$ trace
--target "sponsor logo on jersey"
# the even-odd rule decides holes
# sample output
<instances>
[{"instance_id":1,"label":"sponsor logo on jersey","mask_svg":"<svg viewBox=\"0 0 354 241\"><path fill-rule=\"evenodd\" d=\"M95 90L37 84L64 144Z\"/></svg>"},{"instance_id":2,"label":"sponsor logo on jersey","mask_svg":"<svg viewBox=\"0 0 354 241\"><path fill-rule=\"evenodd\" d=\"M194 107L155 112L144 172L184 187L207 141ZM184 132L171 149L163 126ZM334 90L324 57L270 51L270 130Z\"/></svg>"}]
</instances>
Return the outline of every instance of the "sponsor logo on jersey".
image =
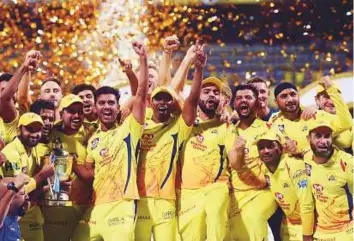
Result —
<instances>
[{"instance_id":1,"label":"sponsor logo on jersey","mask_svg":"<svg viewBox=\"0 0 354 241\"><path fill-rule=\"evenodd\" d=\"M305 174L306 175L307 174L307 170L305 169L303 170L298 170L294 173L293 178L294 179L298 178L302 175Z\"/></svg>"},{"instance_id":2,"label":"sponsor logo on jersey","mask_svg":"<svg viewBox=\"0 0 354 241\"><path fill-rule=\"evenodd\" d=\"M108 154L108 148L105 148L103 149L99 152L102 157L106 157Z\"/></svg>"},{"instance_id":3,"label":"sponsor logo on jersey","mask_svg":"<svg viewBox=\"0 0 354 241\"><path fill-rule=\"evenodd\" d=\"M204 137L202 135L198 134L197 133L196 138L201 144L204 140Z\"/></svg>"},{"instance_id":4,"label":"sponsor logo on jersey","mask_svg":"<svg viewBox=\"0 0 354 241\"><path fill-rule=\"evenodd\" d=\"M313 184L313 188L314 188L316 192L322 192L324 188L323 187L322 185L318 184Z\"/></svg>"},{"instance_id":5,"label":"sponsor logo on jersey","mask_svg":"<svg viewBox=\"0 0 354 241\"><path fill-rule=\"evenodd\" d=\"M283 186L283 188L288 188L289 186L289 184L288 183L284 183Z\"/></svg>"},{"instance_id":6,"label":"sponsor logo on jersey","mask_svg":"<svg viewBox=\"0 0 354 241\"><path fill-rule=\"evenodd\" d=\"M99 142L99 138L98 137L94 139L93 139L91 143L91 150L93 150L97 147Z\"/></svg>"},{"instance_id":7,"label":"sponsor logo on jersey","mask_svg":"<svg viewBox=\"0 0 354 241\"><path fill-rule=\"evenodd\" d=\"M277 192L276 191L275 196L279 201L282 201L284 197L281 193Z\"/></svg>"},{"instance_id":8,"label":"sponsor logo on jersey","mask_svg":"<svg viewBox=\"0 0 354 241\"><path fill-rule=\"evenodd\" d=\"M334 175L330 175L328 178L328 181L335 181L336 180Z\"/></svg>"},{"instance_id":9,"label":"sponsor logo on jersey","mask_svg":"<svg viewBox=\"0 0 354 241\"><path fill-rule=\"evenodd\" d=\"M143 140L152 140L154 137L154 135L152 134L143 134L142 137Z\"/></svg>"},{"instance_id":10,"label":"sponsor logo on jersey","mask_svg":"<svg viewBox=\"0 0 354 241\"><path fill-rule=\"evenodd\" d=\"M298 188L303 189L301 188L306 188L307 186L308 181L306 180L301 180L297 183L298 187Z\"/></svg>"}]
</instances>

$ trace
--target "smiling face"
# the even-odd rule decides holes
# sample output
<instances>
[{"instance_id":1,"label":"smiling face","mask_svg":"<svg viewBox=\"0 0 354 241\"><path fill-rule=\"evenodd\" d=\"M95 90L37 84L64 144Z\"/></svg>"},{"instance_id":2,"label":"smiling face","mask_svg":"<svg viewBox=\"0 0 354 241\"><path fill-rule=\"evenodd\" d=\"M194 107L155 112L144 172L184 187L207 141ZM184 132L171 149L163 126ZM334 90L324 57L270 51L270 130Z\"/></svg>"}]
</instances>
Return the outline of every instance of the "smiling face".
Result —
<instances>
[{"instance_id":1,"label":"smiling face","mask_svg":"<svg viewBox=\"0 0 354 241\"><path fill-rule=\"evenodd\" d=\"M47 139L49 136L53 128L55 119L55 114L54 110L48 109L41 109L40 115L44 123L42 135L42 139Z\"/></svg>"},{"instance_id":2,"label":"smiling face","mask_svg":"<svg viewBox=\"0 0 354 241\"><path fill-rule=\"evenodd\" d=\"M83 123L84 118L83 109L83 104L81 103L77 102L72 104L66 108L61 112L61 117L63 121L64 129L70 130L77 131L79 130Z\"/></svg>"},{"instance_id":3,"label":"smiling face","mask_svg":"<svg viewBox=\"0 0 354 241\"><path fill-rule=\"evenodd\" d=\"M42 132L43 128L42 124L38 122L34 122L26 126L21 126L20 129L20 137L21 141L24 145L29 147L33 147L37 145L42 135Z\"/></svg>"},{"instance_id":4,"label":"smiling face","mask_svg":"<svg viewBox=\"0 0 354 241\"><path fill-rule=\"evenodd\" d=\"M259 107L264 108L268 106L268 102L269 90L266 84L267 83L259 82L255 82L257 83L252 83L253 86L256 87L256 88L258 92L258 103Z\"/></svg>"},{"instance_id":5,"label":"smiling face","mask_svg":"<svg viewBox=\"0 0 354 241\"><path fill-rule=\"evenodd\" d=\"M83 103L83 110L85 118L87 116L93 115L92 114L95 110L94 111L95 102L94 97L94 93L90 90L84 90L80 92L77 95L82 99Z\"/></svg>"},{"instance_id":6,"label":"smiling face","mask_svg":"<svg viewBox=\"0 0 354 241\"><path fill-rule=\"evenodd\" d=\"M289 88L287 89L285 89L279 93L276 97L276 102L278 106L279 109L283 112L291 113L295 113L298 112L300 107L299 102L299 97L298 92L293 89Z\"/></svg>"},{"instance_id":7,"label":"smiling face","mask_svg":"<svg viewBox=\"0 0 354 241\"><path fill-rule=\"evenodd\" d=\"M257 146L259 154L261 161L265 163L266 164L275 165L279 163L282 153L282 149L280 144L276 141L272 140L260 140L257 144Z\"/></svg>"},{"instance_id":8,"label":"smiling face","mask_svg":"<svg viewBox=\"0 0 354 241\"><path fill-rule=\"evenodd\" d=\"M109 125L115 122L116 122L118 113L119 111L119 104L118 104L116 96L112 94L102 94L97 97L96 106L97 114L99 118L100 122L101 122L106 125Z\"/></svg>"},{"instance_id":9,"label":"smiling face","mask_svg":"<svg viewBox=\"0 0 354 241\"><path fill-rule=\"evenodd\" d=\"M315 97L316 103L317 105L320 109L332 114L336 114L336 109L334 104L330 97L326 92L323 92L319 94Z\"/></svg>"},{"instance_id":10,"label":"smiling face","mask_svg":"<svg viewBox=\"0 0 354 241\"><path fill-rule=\"evenodd\" d=\"M220 92L219 88L215 85L210 83L211 84L204 84L202 87L200 95L198 102L199 107L204 113L209 114L215 114L216 111L220 102Z\"/></svg>"},{"instance_id":11,"label":"smiling face","mask_svg":"<svg viewBox=\"0 0 354 241\"><path fill-rule=\"evenodd\" d=\"M240 118L241 119L245 119L251 117L249 116L254 116L257 108L257 99L252 90L248 89L243 89L245 90L238 90L235 95L234 106L234 107L238 114Z\"/></svg>"},{"instance_id":12,"label":"smiling face","mask_svg":"<svg viewBox=\"0 0 354 241\"><path fill-rule=\"evenodd\" d=\"M311 148L315 156L320 157L329 158L331 155L333 151L333 147L332 143L333 141L332 136L332 132L328 127L322 126L324 127L319 127L311 131L308 137L308 140L310 143Z\"/></svg>"}]
</instances>

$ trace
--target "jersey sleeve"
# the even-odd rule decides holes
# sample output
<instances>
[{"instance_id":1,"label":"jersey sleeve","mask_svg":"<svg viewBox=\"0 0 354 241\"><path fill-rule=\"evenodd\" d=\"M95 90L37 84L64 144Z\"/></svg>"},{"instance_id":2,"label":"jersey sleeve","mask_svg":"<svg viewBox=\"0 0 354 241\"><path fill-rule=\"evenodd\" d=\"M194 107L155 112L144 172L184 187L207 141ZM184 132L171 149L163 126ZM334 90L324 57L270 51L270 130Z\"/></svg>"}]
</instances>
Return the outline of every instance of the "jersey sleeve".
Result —
<instances>
[{"instance_id":1,"label":"jersey sleeve","mask_svg":"<svg viewBox=\"0 0 354 241\"><path fill-rule=\"evenodd\" d=\"M304 235L313 235L314 217L314 203L311 189L309 183L308 177L306 173L305 163L299 159L293 159L288 162L289 168L289 174L295 188L297 197L298 197L300 204L300 212L302 224L303 232Z\"/></svg>"},{"instance_id":2,"label":"jersey sleeve","mask_svg":"<svg viewBox=\"0 0 354 241\"><path fill-rule=\"evenodd\" d=\"M182 116L182 114L180 114L178 118L179 132L178 134L181 141L182 142L186 140L189 136L192 130L193 126L194 125L189 126L186 124Z\"/></svg>"}]
</instances>

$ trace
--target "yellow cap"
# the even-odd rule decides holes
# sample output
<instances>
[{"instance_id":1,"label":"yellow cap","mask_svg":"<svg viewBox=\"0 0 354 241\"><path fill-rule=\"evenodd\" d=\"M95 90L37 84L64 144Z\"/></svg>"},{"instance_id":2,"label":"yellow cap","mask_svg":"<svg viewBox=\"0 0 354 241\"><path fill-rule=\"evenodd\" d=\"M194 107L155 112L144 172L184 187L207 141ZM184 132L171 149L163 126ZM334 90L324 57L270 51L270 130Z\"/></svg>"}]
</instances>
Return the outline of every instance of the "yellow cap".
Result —
<instances>
[{"instance_id":1,"label":"yellow cap","mask_svg":"<svg viewBox=\"0 0 354 241\"><path fill-rule=\"evenodd\" d=\"M311 132L311 131L320 127L326 127L330 129L332 132L333 130L333 129L331 125L328 121L324 120L315 120L311 122L309 128L309 132Z\"/></svg>"},{"instance_id":2,"label":"yellow cap","mask_svg":"<svg viewBox=\"0 0 354 241\"><path fill-rule=\"evenodd\" d=\"M18 127L23 126L27 126L31 124L36 122L41 124L43 126L44 124L42 118L38 115L34 113L30 112L23 114L20 118L18 123Z\"/></svg>"},{"instance_id":3,"label":"yellow cap","mask_svg":"<svg viewBox=\"0 0 354 241\"><path fill-rule=\"evenodd\" d=\"M173 99L174 100L178 99L177 96L176 92L172 89L170 87L164 86L160 86L156 87L153 91L151 95L151 99L155 97L157 94L162 93L166 93L170 95Z\"/></svg>"},{"instance_id":4,"label":"yellow cap","mask_svg":"<svg viewBox=\"0 0 354 241\"><path fill-rule=\"evenodd\" d=\"M221 92L227 96L231 98L232 98L232 91L228 85L224 84L222 86Z\"/></svg>"},{"instance_id":5,"label":"yellow cap","mask_svg":"<svg viewBox=\"0 0 354 241\"><path fill-rule=\"evenodd\" d=\"M59 111L62 111L63 109L68 107L74 103L79 103L83 104L83 102L79 96L73 94L69 94L62 98L62 99L59 106Z\"/></svg>"},{"instance_id":6,"label":"yellow cap","mask_svg":"<svg viewBox=\"0 0 354 241\"><path fill-rule=\"evenodd\" d=\"M206 84L213 84L221 91L223 86L223 82L219 79L215 77L209 77L205 79L202 82L202 86Z\"/></svg>"},{"instance_id":7,"label":"yellow cap","mask_svg":"<svg viewBox=\"0 0 354 241\"><path fill-rule=\"evenodd\" d=\"M264 140L276 141L280 144L282 144L281 138L278 134L273 131L269 130L269 131L263 133L257 137L254 143L256 145L257 145L259 141Z\"/></svg>"},{"instance_id":8,"label":"yellow cap","mask_svg":"<svg viewBox=\"0 0 354 241\"><path fill-rule=\"evenodd\" d=\"M325 91L325 89L323 85L322 84L318 84L317 89L317 93L316 95L324 91ZM333 81L332 84L332 86L340 91L339 87L337 83Z\"/></svg>"}]
</instances>

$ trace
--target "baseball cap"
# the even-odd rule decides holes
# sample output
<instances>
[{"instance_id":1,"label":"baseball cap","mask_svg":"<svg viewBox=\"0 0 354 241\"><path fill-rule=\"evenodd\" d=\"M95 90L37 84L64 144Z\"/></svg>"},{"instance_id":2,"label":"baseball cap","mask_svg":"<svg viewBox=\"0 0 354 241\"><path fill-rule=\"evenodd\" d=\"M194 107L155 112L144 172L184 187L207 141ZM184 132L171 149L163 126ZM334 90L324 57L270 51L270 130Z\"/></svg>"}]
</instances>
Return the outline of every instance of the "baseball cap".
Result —
<instances>
[{"instance_id":1,"label":"baseball cap","mask_svg":"<svg viewBox=\"0 0 354 241\"><path fill-rule=\"evenodd\" d=\"M39 123L43 126L44 124L42 118L38 115L32 112L30 112L23 114L20 118L18 123L18 127L23 126L27 126L33 123Z\"/></svg>"},{"instance_id":2,"label":"baseball cap","mask_svg":"<svg viewBox=\"0 0 354 241\"><path fill-rule=\"evenodd\" d=\"M333 130L333 129L331 125L328 121L324 120L315 120L313 121L312 121L309 127L309 132L311 132L311 131L320 127L326 127L330 129L332 132Z\"/></svg>"},{"instance_id":3,"label":"baseball cap","mask_svg":"<svg viewBox=\"0 0 354 241\"><path fill-rule=\"evenodd\" d=\"M166 86L159 86L157 87L153 90L153 91L151 95L151 99L153 99L157 94L161 93L165 93L170 94L174 101L177 99L177 95L175 91L171 88Z\"/></svg>"},{"instance_id":4,"label":"baseball cap","mask_svg":"<svg viewBox=\"0 0 354 241\"><path fill-rule=\"evenodd\" d=\"M322 84L318 84L317 88L317 92L316 95L317 95L322 92L326 90ZM333 81L332 84L333 87L340 91L339 87L337 83Z\"/></svg>"},{"instance_id":5,"label":"baseball cap","mask_svg":"<svg viewBox=\"0 0 354 241\"><path fill-rule=\"evenodd\" d=\"M83 102L79 96L73 94L69 94L62 98L62 99L59 106L59 111L62 111L63 109L68 107L74 103L79 103L83 104Z\"/></svg>"},{"instance_id":6,"label":"baseball cap","mask_svg":"<svg viewBox=\"0 0 354 241\"><path fill-rule=\"evenodd\" d=\"M273 131L269 130L269 131L263 133L259 136L256 139L254 143L256 145L257 145L259 141L264 140L276 141L280 144L282 143L281 138L278 134Z\"/></svg>"},{"instance_id":7,"label":"baseball cap","mask_svg":"<svg viewBox=\"0 0 354 241\"><path fill-rule=\"evenodd\" d=\"M221 91L223 86L223 82L219 79L215 77L209 77L205 79L202 82L202 86L206 84L213 84Z\"/></svg>"}]
</instances>

